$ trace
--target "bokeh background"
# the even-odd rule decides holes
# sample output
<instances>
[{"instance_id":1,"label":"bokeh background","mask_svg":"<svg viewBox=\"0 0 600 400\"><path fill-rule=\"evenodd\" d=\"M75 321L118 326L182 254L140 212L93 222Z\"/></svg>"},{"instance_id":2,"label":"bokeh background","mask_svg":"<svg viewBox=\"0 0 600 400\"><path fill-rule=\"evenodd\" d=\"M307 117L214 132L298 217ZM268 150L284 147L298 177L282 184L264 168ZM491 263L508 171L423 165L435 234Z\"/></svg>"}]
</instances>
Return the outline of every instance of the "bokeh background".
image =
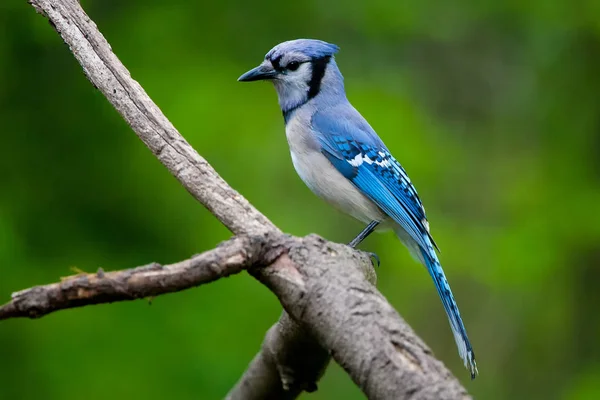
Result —
<instances>
[{"instance_id":1,"label":"bokeh background","mask_svg":"<svg viewBox=\"0 0 600 400\"><path fill-rule=\"evenodd\" d=\"M235 78L254 65L278 42L299 37L320 38L342 46L337 61L345 75L348 95L407 169L427 208L433 232L475 349L481 376L472 383L461 364L439 300L426 271L415 263L392 234L372 235L362 247L380 255L383 265L378 269L380 290L477 399L600 399L600 151L600 1L502 1L277 1L89 0L81 2L126 66L188 140L228 182L285 231L299 236L315 232L333 241L348 242L363 226L332 210L309 192L293 171L273 88L267 83L241 84ZM152 262L174 262L212 247L231 235L177 183L142 144L98 91L94 90L57 34L24 0L4 0L0 5L0 109L2 153L0 157L0 302L8 301L11 292L72 274L72 266L85 271L120 269ZM280 305L271 293L245 273L203 287L154 299L63 311L38 320L12 320L0 322L0 399L216 399L224 396L257 351L267 328L279 317ZM339 366L331 364L317 392L303 399L359 399L364 397Z\"/></svg>"}]
</instances>

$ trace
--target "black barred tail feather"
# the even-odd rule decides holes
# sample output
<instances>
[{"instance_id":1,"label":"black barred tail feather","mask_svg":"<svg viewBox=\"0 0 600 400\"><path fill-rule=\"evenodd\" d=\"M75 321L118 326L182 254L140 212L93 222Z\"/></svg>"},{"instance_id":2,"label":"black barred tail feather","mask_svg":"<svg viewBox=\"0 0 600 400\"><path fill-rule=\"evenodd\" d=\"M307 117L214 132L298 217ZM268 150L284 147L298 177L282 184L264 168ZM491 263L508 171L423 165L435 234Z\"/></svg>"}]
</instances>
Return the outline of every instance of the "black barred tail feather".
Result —
<instances>
[{"instance_id":1,"label":"black barred tail feather","mask_svg":"<svg viewBox=\"0 0 600 400\"><path fill-rule=\"evenodd\" d=\"M478 374L474 353L466 332L459 310L446 277L434 249L433 245L427 236L424 238L429 248L426 250L421 248L402 228L398 227L395 231L400 240L404 243L409 250L412 256L418 261L425 265L429 273L433 280L449 320L450 326L456 342L459 354L469 372L473 380Z\"/></svg>"},{"instance_id":2,"label":"black barred tail feather","mask_svg":"<svg viewBox=\"0 0 600 400\"><path fill-rule=\"evenodd\" d=\"M459 310L446 277L435 252L432 245L428 250L421 249L421 253L423 258L424 263L433 280L449 320L451 329L453 333L458 349L459 354L465 366L469 371L473 380L478 374L474 353L467 335L466 329L461 318Z\"/></svg>"}]
</instances>

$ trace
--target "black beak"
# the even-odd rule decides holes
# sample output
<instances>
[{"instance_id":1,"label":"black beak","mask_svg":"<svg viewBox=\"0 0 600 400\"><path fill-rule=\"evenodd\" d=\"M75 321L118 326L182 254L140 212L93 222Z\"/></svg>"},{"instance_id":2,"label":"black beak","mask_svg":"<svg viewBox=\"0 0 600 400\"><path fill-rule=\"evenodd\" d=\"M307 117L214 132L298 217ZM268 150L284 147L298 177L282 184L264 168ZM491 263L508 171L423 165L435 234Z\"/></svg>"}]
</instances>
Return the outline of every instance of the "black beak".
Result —
<instances>
[{"instance_id":1,"label":"black beak","mask_svg":"<svg viewBox=\"0 0 600 400\"><path fill-rule=\"evenodd\" d=\"M241 82L246 82L262 80L266 80L273 79L277 75L277 71L271 66L264 63L254 68L244 74L237 79Z\"/></svg>"}]
</instances>

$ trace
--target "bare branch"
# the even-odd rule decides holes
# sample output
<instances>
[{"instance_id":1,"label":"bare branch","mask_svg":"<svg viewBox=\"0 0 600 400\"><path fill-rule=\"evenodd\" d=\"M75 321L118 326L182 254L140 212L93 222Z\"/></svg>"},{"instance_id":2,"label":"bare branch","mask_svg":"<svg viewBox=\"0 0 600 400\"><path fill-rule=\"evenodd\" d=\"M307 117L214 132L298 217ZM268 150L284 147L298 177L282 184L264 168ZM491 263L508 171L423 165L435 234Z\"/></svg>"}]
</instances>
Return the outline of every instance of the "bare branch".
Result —
<instances>
[{"instance_id":1,"label":"bare branch","mask_svg":"<svg viewBox=\"0 0 600 400\"><path fill-rule=\"evenodd\" d=\"M435 358L429 348L423 343L374 286L374 272L367 253L359 253L344 245L328 242L317 236L311 235L295 243L271 265L258 271L252 269L248 270L272 290L276 295L292 319L301 323L323 348L328 349L334 360L344 368L369 399L470 399L466 392L440 361Z\"/></svg>"},{"instance_id":2,"label":"bare branch","mask_svg":"<svg viewBox=\"0 0 600 400\"><path fill-rule=\"evenodd\" d=\"M117 301L132 300L179 291L211 282L220 278L239 273L258 260L263 261L273 253L263 253L265 237L237 237L221 244L216 248L186 260L170 265L162 265L155 263L135 268L105 273L101 268L97 273L84 273L64 278L58 283L35 287L14 293L10 302L0 307L0 320L18 317L37 318L58 310L102 303L109 303Z\"/></svg>"},{"instance_id":3,"label":"bare branch","mask_svg":"<svg viewBox=\"0 0 600 400\"><path fill-rule=\"evenodd\" d=\"M220 178L214 170L182 137L113 53L109 45L76 0L29 0L36 10L46 16L68 45L90 80L108 99L146 145L194 197L205 206L227 227L239 237L216 249L177 264L163 267L154 265L131 270L71 277L62 282L17 293L11 302L0 309L6 318L14 316L38 316L59 309L141 297L185 289L246 269L276 295L287 312L267 334L261 350L239 382L228 395L232 399L296 398L301 391L314 389L331 355L349 374L370 399L464 399L469 397L459 383L406 324L373 285L374 273L369 257L346 246L327 242L315 236L299 239L284 236L270 221Z\"/></svg>"},{"instance_id":4,"label":"bare branch","mask_svg":"<svg viewBox=\"0 0 600 400\"><path fill-rule=\"evenodd\" d=\"M276 234L268 234L258 238L234 238L207 252L182 262L166 266L157 264L121 271L81 275L67 278L61 282L26 290L15 294L12 302L0 308L0 315L3 319L18 316L38 317L55 310L149 296L181 290L217 279L246 269L274 292L286 310L279 322L267 333L261 351L255 358L240 381L229 394L229 399L294 399L303 391L313 391L331 356L348 372L356 384L372 399L464 399L469 398L458 382L407 325L374 286L375 277L369 256L343 245L328 242L317 236L297 238Z\"/></svg>"},{"instance_id":5,"label":"bare branch","mask_svg":"<svg viewBox=\"0 0 600 400\"><path fill-rule=\"evenodd\" d=\"M290 318L284 311L279 321L268 330L260 351L252 361L243 376L227 396L227 400L263 400L267 399L280 400L295 399L303 391L312 392L317 390L317 383L323 374L330 360L329 352L320 346L314 338L307 330ZM272 373L273 369L277 373Z\"/></svg>"},{"instance_id":6,"label":"bare branch","mask_svg":"<svg viewBox=\"0 0 600 400\"><path fill-rule=\"evenodd\" d=\"M206 161L188 143L145 92L138 82L132 79L129 72L112 51L111 47L76 0L29 0L35 9L49 19L56 30L70 48L73 54L94 86L101 91L144 143L191 194L236 235L257 235L270 231L279 231L266 217L257 210L241 195L227 184Z\"/></svg>"}]
</instances>

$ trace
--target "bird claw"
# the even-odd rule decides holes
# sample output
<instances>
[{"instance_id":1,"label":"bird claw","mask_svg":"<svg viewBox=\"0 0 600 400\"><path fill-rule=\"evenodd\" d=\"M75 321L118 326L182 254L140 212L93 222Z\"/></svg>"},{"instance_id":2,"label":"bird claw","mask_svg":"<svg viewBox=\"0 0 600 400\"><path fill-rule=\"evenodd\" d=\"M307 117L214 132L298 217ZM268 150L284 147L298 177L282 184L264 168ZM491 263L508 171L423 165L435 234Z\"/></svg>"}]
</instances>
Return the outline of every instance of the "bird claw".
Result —
<instances>
[{"instance_id":1,"label":"bird claw","mask_svg":"<svg viewBox=\"0 0 600 400\"><path fill-rule=\"evenodd\" d=\"M379 267L381 263L380 260L379 256L376 253L372 252L367 252L368 255L369 253L369 257L377 262L377 267ZM373 266L375 266L375 264L373 261Z\"/></svg>"}]
</instances>

